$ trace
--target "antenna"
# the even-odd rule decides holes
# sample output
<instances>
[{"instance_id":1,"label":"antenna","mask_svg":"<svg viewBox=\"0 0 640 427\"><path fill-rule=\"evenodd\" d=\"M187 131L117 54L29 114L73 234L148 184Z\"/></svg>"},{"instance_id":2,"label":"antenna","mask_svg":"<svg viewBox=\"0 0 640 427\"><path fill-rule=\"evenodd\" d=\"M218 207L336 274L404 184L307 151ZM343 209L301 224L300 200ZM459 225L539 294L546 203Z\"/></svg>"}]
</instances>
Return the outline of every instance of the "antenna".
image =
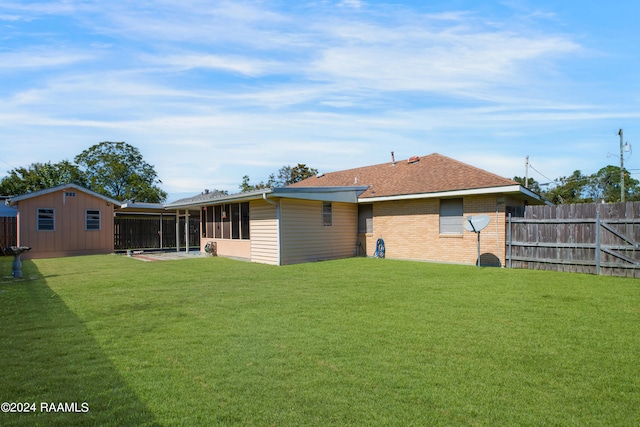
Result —
<instances>
[{"instance_id":1,"label":"antenna","mask_svg":"<svg viewBox=\"0 0 640 427\"><path fill-rule=\"evenodd\" d=\"M489 225L490 219L489 215L484 214L482 215L472 216L468 216L464 224L466 230L477 234L478 270L481 266L480 258L481 260L480 247L480 231Z\"/></svg>"}]
</instances>

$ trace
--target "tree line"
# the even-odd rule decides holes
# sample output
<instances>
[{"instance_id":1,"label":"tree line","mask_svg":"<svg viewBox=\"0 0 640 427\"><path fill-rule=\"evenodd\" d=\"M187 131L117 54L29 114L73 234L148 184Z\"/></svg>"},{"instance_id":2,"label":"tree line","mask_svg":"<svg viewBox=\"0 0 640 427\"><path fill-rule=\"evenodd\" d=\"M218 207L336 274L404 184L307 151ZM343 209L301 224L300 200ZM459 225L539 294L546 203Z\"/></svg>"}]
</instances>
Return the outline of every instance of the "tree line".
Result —
<instances>
[{"instance_id":1,"label":"tree line","mask_svg":"<svg viewBox=\"0 0 640 427\"><path fill-rule=\"evenodd\" d=\"M168 194L157 185L163 183L159 179L154 167L145 161L137 148L124 142L115 142L105 141L92 146L74 157L74 162L66 160L55 163L33 163L26 167L18 167L8 171L8 175L0 180L0 194L13 196L41 190L65 184L76 184L103 195L122 201L134 201L146 203L160 203L165 202ZM262 181L257 184L251 184L249 176L245 174L239 188L243 192L289 185L318 173L317 169L312 168L300 163L293 167L289 166L282 166L276 174L272 172L266 182ZM227 191L214 190L214 192L228 194Z\"/></svg>"},{"instance_id":2,"label":"tree line","mask_svg":"<svg viewBox=\"0 0 640 427\"><path fill-rule=\"evenodd\" d=\"M115 142L105 141L92 146L76 156L73 163L67 160L56 163L34 163L27 167L19 167L11 170L0 182L0 195L18 195L66 184L77 184L95 192L122 201L128 200L151 203L160 203L166 200L167 194L157 185L162 183L159 179L154 167L145 161L137 148L124 142Z\"/></svg>"},{"instance_id":3,"label":"tree line","mask_svg":"<svg viewBox=\"0 0 640 427\"><path fill-rule=\"evenodd\" d=\"M575 170L571 175L558 178L553 182L554 186L550 188L532 178L528 178L528 188L556 205L565 204L603 202L608 203L621 202L621 180L620 167L609 165L602 168L597 172L589 175L584 174L579 170ZM625 201L640 201L640 181L631 177L628 170L624 169L624 191ZM525 186L526 178L515 176L514 180Z\"/></svg>"}]
</instances>

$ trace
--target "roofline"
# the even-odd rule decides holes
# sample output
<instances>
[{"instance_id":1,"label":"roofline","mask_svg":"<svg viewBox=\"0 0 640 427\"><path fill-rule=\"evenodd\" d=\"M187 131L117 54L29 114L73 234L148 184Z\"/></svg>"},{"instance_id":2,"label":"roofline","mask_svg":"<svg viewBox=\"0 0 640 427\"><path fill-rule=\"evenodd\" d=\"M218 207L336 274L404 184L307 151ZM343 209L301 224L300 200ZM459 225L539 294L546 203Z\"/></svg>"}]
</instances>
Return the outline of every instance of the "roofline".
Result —
<instances>
[{"instance_id":1,"label":"roofline","mask_svg":"<svg viewBox=\"0 0 640 427\"><path fill-rule=\"evenodd\" d=\"M154 203L138 202L134 202L126 201L120 205L121 209L164 209L164 205L161 203Z\"/></svg>"},{"instance_id":2,"label":"roofline","mask_svg":"<svg viewBox=\"0 0 640 427\"><path fill-rule=\"evenodd\" d=\"M243 193L239 193L231 195L225 195L207 200L193 201L185 203L172 203L165 205L165 209L180 209L218 204L228 202L241 202L253 200L263 199L264 195L268 195L272 198L287 198L311 200L319 200L356 203L358 202L358 196L368 189L368 186L338 186L328 187L319 186L317 187L280 187L264 189Z\"/></svg>"},{"instance_id":3,"label":"roofline","mask_svg":"<svg viewBox=\"0 0 640 427\"><path fill-rule=\"evenodd\" d=\"M541 196L536 194L519 184L495 187L487 187L472 189L468 189L445 191L429 193L407 194L389 196L371 197L359 198L357 202L363 203L404 200L433 198L456 197L474 195L482 195L498 193L517 194L522 194L530 198L540 201L544 201Z\"/></svg>"},{"instance_id":4,"label":"roofline","mask_svg":"<svg viewBox=\"0 0 640 427\"><path fill-rule=\"evenodd\" d=\"M32 192L17 196L8 199L8 204L12 205L20 201L48 194L54 193L58 191L70 189L74 189L85 193L101 199L118 206L122 206L122 202L119 201L112 198L95 192L79 185L71 183L56 186L41 190L34 191Z\"/></svg>"},{"instance_id":5,"label":"roofline","mask_svg":"<svg viewBox=\"0 0 640 427\"><path fill-rule=\"evenodd\" d=\"M252 200L262 199L262 195L272 193L274 189L268 188L254 191L229 195L225 195L207 200L192 201L184 203L180 203L174 202L164 205L165 209L176 209L192 207L197 207L231 201L238 202Z\"/></svg>"}]
</instances>

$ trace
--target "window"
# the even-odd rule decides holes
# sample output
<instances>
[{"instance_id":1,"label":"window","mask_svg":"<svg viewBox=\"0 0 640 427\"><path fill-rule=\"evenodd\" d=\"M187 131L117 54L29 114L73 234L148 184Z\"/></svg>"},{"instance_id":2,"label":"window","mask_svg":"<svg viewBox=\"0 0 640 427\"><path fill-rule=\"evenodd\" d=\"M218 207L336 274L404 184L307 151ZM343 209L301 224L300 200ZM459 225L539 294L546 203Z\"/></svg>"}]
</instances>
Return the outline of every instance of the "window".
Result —
<instances>
[{"instance_id":1,"label":"window","mask_svg":"<svg viewBox=\"0 0 640 427\"><path fill-rule=\"evenodd\" d=\"M457 198L455 199L444 199L440 200L440 234L449 235L462 235L464 230L463 209L463 198Z\"/></svg>"},{"instance_id":2,"label":"window","mask_svg":"<svg viewBox=\"0 0 640 427\"><path fill-rule=\"evenodd\" d=\"M250 239L249 226L249 202L245 202L240 204L241 216L241 238L246 240Z\"/></svg>"},{"instance_id":3,"label":"window","mask_svg":"<svg viewBox=\"0 0 640 427\"><path fill-rule=\"evenodd\" d=\"M86 210L85 221L86 226L85 227L86 230L100 230L100 210Z\"/></svg>"},{"instance_id":4,"label":"window","mask_svg":"<svg viewBox=\"0 0 640 427\"><path fill-rule=\"evenodd\" d=\"M332 224L332 204L329 202L323 202L322 205L322 225L325 226L331 226Z\"/></svg>"},{"instance_id":5,"label":"window","mask_svg":"<svg viewBox=\"0 0 640 427\"><path fill-rule=\"evenodd\" d=\"M232 239L240 239L240 205L236 203L231 204L231 221L232 225L231 230L231 235Z\"/></svg>"},{"instance_id":6,"label":"window","mask_svg":"<svg viewBox=\"0 0 640 427\"><path fill-rule=\"evenodd\" d=\"M51 231L55 230L55 213L54 209L48 208L39 208L37 211L37 231Z\"/></svg>"},{"instance_id":7,"label":"window","mask_svg":"<svg viewBox=\"0 0 640 427\"><path fill-rule=\"evenodd\" d=\"M249 212L249 201L242 203L238 203L218 205L202 210L206 217L202 222L206 221L206 237L220 239L232 239L249 240L250 236L249 229L250 229Z\"/></svg>"}]
</instances>

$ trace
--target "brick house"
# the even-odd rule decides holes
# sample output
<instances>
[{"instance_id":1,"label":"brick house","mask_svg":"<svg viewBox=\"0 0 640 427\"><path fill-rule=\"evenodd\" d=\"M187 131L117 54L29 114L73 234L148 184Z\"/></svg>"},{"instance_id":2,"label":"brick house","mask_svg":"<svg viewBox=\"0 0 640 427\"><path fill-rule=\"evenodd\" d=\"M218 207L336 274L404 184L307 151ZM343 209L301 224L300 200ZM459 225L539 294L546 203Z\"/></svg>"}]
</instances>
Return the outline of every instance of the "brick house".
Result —
<instances>
[{"instance_id":1,"label":"brick house","mask_svg":"<svg viewBox=\"0 0 640 427\"><path fill-rule=\"evenodd\" d=\"M232 195L213 195L193 201L179 201L166 205L166 209L175 209L178 216L197 209L201 219L201 250L263 263L279 265L373 254L377 239L384 239L387 258L473 264L477 263L477 235L464 229L465 217L483 214L489 215L491 220L481 237L481 265L505 265L505 207L544 203L540 197L514 181L438 154L318 175L289 186Z\"/></svg>"},{"instance_id":2,"label":"brick house","mask_svg":"<svg viewBox=\"0 0 640 427\"><path fill-rule=\"evenodd\" d=\"M464 229L465 217L483 214L490 216L491 222L481 233L481 265L504 265L506 240L505 211L507 206L521 206L527 204L543 204L542 198L514 181L436 153L430 155L376 165L322 174L304 180L291 186L295 188L331 186L361 185L368 187L358 198L358 224L357 241L367 255L372 255L378 238L383 238L388 258L471 264L477 264L477 235Z\"/></svg>"}]
</instances>

